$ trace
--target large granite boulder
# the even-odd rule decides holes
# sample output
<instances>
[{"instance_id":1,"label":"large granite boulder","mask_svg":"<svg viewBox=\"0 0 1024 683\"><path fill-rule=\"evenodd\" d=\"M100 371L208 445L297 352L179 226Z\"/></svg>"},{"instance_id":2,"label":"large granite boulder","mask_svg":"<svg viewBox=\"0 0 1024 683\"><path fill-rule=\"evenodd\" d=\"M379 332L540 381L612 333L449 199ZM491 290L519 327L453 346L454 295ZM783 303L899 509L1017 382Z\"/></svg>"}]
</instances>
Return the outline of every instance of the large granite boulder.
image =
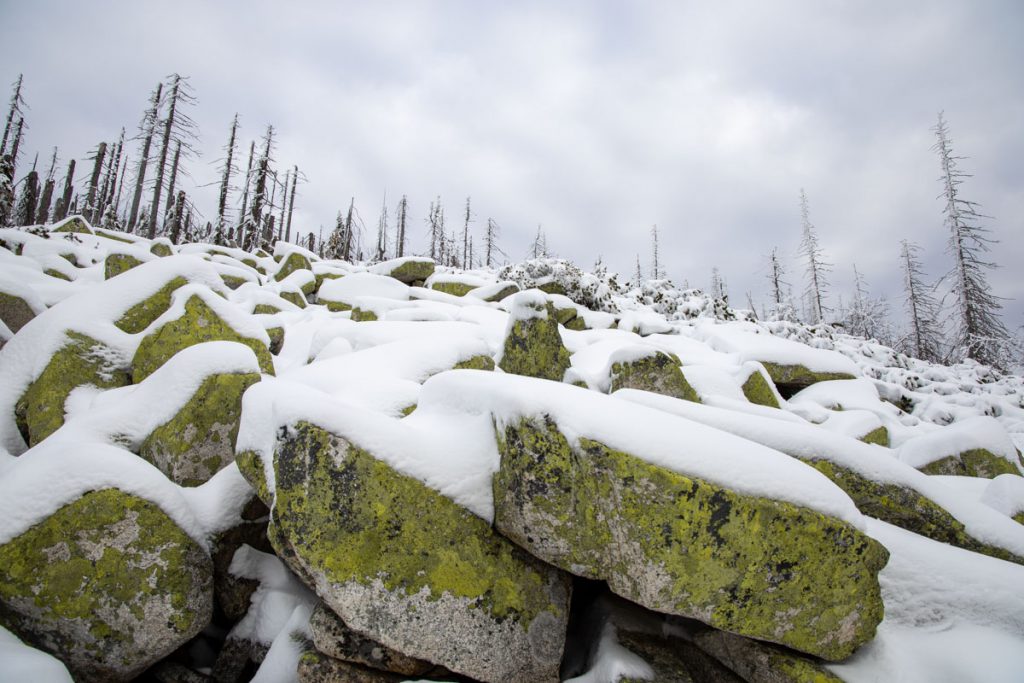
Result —
<instances>
[{"instance_id":1,"label":"large granite boulder","mask_svg":"<svg viewBox=\"0 0 1024 683\"><path fill-rule=\"evenodd\" d=\"M499 366L508 373L558 381L562 380L566 370L570 367L570 354L562 342L553 308L542 294L536 291L518 293L513 300L511 313Z\"/></svg>"}]
</instances>

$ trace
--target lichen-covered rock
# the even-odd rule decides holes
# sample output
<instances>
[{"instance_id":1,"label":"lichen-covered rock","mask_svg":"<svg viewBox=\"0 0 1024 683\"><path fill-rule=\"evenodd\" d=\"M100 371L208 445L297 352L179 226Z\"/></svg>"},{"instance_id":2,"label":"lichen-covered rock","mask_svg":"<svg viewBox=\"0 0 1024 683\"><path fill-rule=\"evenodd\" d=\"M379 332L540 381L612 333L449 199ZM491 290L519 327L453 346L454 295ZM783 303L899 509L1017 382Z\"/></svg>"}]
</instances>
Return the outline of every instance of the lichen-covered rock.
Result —
<instances>
[{"instance_id":1,"label":"lichen-covered rock","mask_svg":"<svg viewBox=\"0 0 1024 683\"><path fill-rule=\"evenodd\" d=\"M297 671L297 683L398 683L408 680L407 677L380 670L368 668L334 658L308 648L300 658Z\"/></svg>"},{"instance_id":2,"label":"lichen-covered rock","mask_svg":"<svg viewBox=\"0 0 1024 683\"><path fill-rule=\"evenodd\" d=\"M780 408L780 405L773 390L772 392L771 380L763 374L760 370L754 369L743 383L741 389L745 397L752 403L774 408Z\"/></svg>"},{"instance_id":3,"label":"lichen-covered rock","mask_svg":"<svg viewBox=\"0 0 1024 683\"><path fill-rule=\"evenodd\" d=\"M228 288L233 290L237 289L249 281L246 278L230 274L221 274L220 276L222 281Z\"/></svg>"},{"instance_id":4,"label":"lichen-covered rock","mask_svg":"<svg viewBox=\"0 0 1024 683\"><path fill-rule=\"evenodd\" d=\"M142 261L129 254L121 253L111 253L106 256L104 266L105 279L110 279L137 266L141 265Z\"/></svg>"},{"instance_id":5,"label":"lichen-covered rock","mask_svg":"<svg viewBox=\"0 0 1024 683\"><path fill-rule=\"evenodd\" d=\"M612 363L610 378L610 392L626 388L648 391L700 403L700 399L681 371L678 361L664 352L657 351L639 358Z\"/></svg>"},{"instance_id":6,"label":"lichen-covered rock","mask_svg":"<svg viewBox=\"0 0 1024 683\"><path fill-rule=\"evenodd\" d=\"M274 275L274 279L279 282L283 280L292 273L299 270L312 270L312 266L309 260L300 253L292 251L284 260L277 271Z\"/></svg>"},{"instance_id":7,"label":"lichen-covered rock","mask_svg":"<svg viewBox=\"0 0 1024 683\"><path fill-rule=\"evenodd\" d=\"M425 281L435 272L435 265L434 260L423 258L405 258L396 259L394 263L388 262L380 264L374 268L373 272L388 276L410 285L417 281Z\"/></svg>"},{"instance_id":8,"label":"lichen-covered rock","mask_svg":"<svg viewBox=\"0 0 1024 683\"><path fill-rule=\"evenodd\" d=\"M985 478L994 478L999 475L1008 473L1020 475L1012 463L984 448L977 448L941 458L919 468L925 474L967 476Z\"/></svg>"},{"instance_id":9,"label":"lichen-covered rock","mask_svg":"<svg viewBox=\"0 0 1024 683\"><path fill-rule=\"evenodd\" d=\"M625 630L620 630L617 635L618 642L626 649L642 658L653 670L655 681L666 683L744 683L744 679L739 678L723 665L688 642L677 638Z\"/></svg>"},{"instance_id":10,"label":"lichen-covered rock","mask_svg":"<svg viewBox=\"0 0 1024 683\"><path fill-rule=\"evenodd\" d=\"M802 365L788 365L770 362L761 363L783 397L788 397L805 388L817 382L847 379L855 379L854 375L841 372L815 372Z\"/></svg>"},{"instance_id":11,"label":"lichen-covered rock","mask_svg":"<svg viewBox=\"0 0 1024 683\"><path fill-rule=\"evenodd\" d=\"M283 291L279 294L281 298L297 306L301 309L307 308L308 303L303 293L296 291Z\"/></svg>"},{"instance_id":12,"label":"lichen-covered rock","mask_svg":"<svg viewBox=\"0 0 1024 683\"><path fill-rule=\"evenodd\" d=\"M718 628L774 642L831 660L843 659L871 638L884 613L877 576L889 557L885 548L847 523L793 504L744 494L664 469L582 437L574 449L551 421L541 425L525 419L499 432L500 470L494 477L495 527L539 558L579 575L607 581L614 592L649 609L696 619Z\"/></svg>"},{"instance_id":13,"label":"lichen-covered rock","mask_svg":"<svg viewBox=\"0 0 1024 683\"><path fill-rule=\"evenodd\" d=\"M889 430L883 425L882 425L859 437L860 440L866 443L878 445L888 448L890 445L890 439Z\"/></svg>"},{"instance_id":14,"label":"lichen-covered rock","mask_svg":"<svg viewBox=\"0 0 1024 683\"><path fill-rule=\"evenodd\" d=\"M66 335L66 343L54 353L43 371L29 386L26 392L17 402L15 412L18 426L29 447L36 445L63 425L65 413L65 403L72 390L80 386L89 385L104 389L129 385L129 376L114 352L106 345L81 333L68 331Z\"/></svg>"},{"instance_id":15,"label":"lichen-covered rock","mask_svg":"<svg viewBox=\"0 0 1024 683\"><path fill-rule=\"evenodd\" d=\"M467 294L477 288L477 286L463 282L447 280L431 283L431 288L438 291L454 296L461 297Z\"/></svg>"},{"instance_id":16,"label":"lichen-covered rock","mask_svg":"<svg viewBox=\"0 0 1024 683\"><path fill-rule=\"evenodd\" d=\"M170 256L174 253L170 241L163 239L158 239L151 244L150 251L153 254L159 257L165 257Z\"/></svg>"},{"instance_id":17,"label":"lichen-covered rock","mask_svg":"<svg viewBox=\"0 0 1024 683\"><path fill-rule=\"evenodd\" d=\"M209 555L156 505L113 488L87 493L0 548L0 616L6 626L33 645L56 655L66 664L77 681L127 681L198 634L209 623L212 607L212 570Z\"/></svg>"},{"instance_id":18,"label":"lichen-covered rock","mask_svg":"<svg viewBox=\"0 0 1024 683\"><path fill-rule=\"evenodd\" d=\"M4 292L0 292L0 318L8 327L12 332L16 333L26 324L35 317L36 313L23 298Z\"/></svg>"},{"instance_id":19,"label":"lichen-covered rock","mask_svg":"<svg viewBox=\"0 0 1024 683\"><path fill-rule=\"evenodd\" d=\"M309 625L314 645L319 652L332 658L358 664L380 670L392 672L410 677L418 677L436 667L431 662L411 658L361 634L352 630L321 601L313 611Z\"/></svg>"},{"instance_id":20,"label":"lichen-covered rock","mask_svg":"<svg viewBox=\"0 0 1024 683\"><path fill-rule=\"evenodd\" d=\"M883 483L872 480L852 470L822 458L813 458L805 461L831 480L849 496L863 514L876 518L934 540L1024 565L1024 558L1016 556L1004 549L981 542L968 534L963 524L938 504L913 489L894 483Z\"/></svg>"},{"instance_id":21,"label":"lichen-covered rock","mask_svg":"<svg viewBox=\"0 0 1024 683\"><path fill-rule=\"evenodd\" d=\"M567 618L570 587L567 576L533 558L494 531L487 522L412 477L406 476L341 438L311 424L299 422L279 442L274 457L276 490L269 535L278 552L350 628L410 657L429 661L482 681L557 681Z\"/></svg>"},{"instance_id":22,"label":"lichen-covered rock","mask_svg":"<svg viewBox=\"0 0 1024 683\"><path fill-rule=\"evenodd\" d=\"M74 215L67 218L50 229L51 232L68 233L75 233L92 234L93 230L81 215Z\"/></svg>"},{"instance_id":23,"label":"lichen-covered rock","mask_svg":"<svg viewBox=\"0 0 1024 683\"><path fill-rule=\"evenodd\" d=\"M239 427L242 395L247 388L261 379L257 373L217 374L206 378L191 398L172 419L156 428L142 443L139 454L163 472L169 479L182 486L197 486L207 481L218 471L234 461L234 446Z\"/></svg>"},{"instance_id":24,"label":"lichen-covered rock","mask_svg":"<svg viewBox=\"0 0 1024 683\"><path fill-rule=\"evenodd\" d=\"M490 302L498 302L520 291L520 287L515 282L509 282L505 283L498 283L503 286L496 287L494 292L485 297L484 300Z\"/></svg>"},{"instance_id":25,"label":"lichen-covered rock","mask_svg":"<svg viewBox=\"0 0 1024 683\"><path fill-rule=\"evenodd\" d=\"M269 516L269 510L264 503L254 496L242 511L240 521L230 528L215 535L211 540L211 558L213 562L215 604L223 616L231 622L236 622L244 617L251 605L252 596L259 586L258 580L236 575L229 571L236 552L244 545L269 554L273 552L266 533Z\"/></svg>"},{"instance_id":26,"label":"lichen-covered rock","mask_svg":"<svg viewBox=\"0 0 1024 683\"><path fill-rule=\"evenodd\" d=\"M109 240L129 244L133 244L132 240L114 231L98 228L94 228L93 231L95 235Z\"/></svg>"},{"instance_id":27,"label":"lichen-covered rock","mask_svg":"<svg viewBox=\"0 0 1024 683\"><path fill-rule=\"evenodd\" d=\"M368 321L374 321L378 320L377 314L371 310L365 310L357 306L352 308L352 311L350 319L355 322Z\"/></svg>"},{"instance_id":28,"label":"lichen-covered rock","mask_svg":"<svg viewBox=\"0 0 1024 683\"><path fill-rule=\"evenodd\" d=\"M279 354L283 347L285 335L285 329L281 326L275 326L277 327L268 328L267 333L270 340L269 351L275 355Z\"/></svg>"},{"instance_id":29,"label":"lichen-covered rock","mask_svg":"<svg viewBox=\"0 0 1024 683\"><path fill-rule=\"evenodd\" d=\"M482 355L476 355L466 360L460 361L454 365L453 369L467 369L491 371L495 370L495 365L494 361L490 356Z\"/></svg>"},{"instance_id":30,"label":"lichen-covered rock","mask_svg":"<svg viewBox=\"0 0 1024 683\"><path fill-rule=\"evenodd\" d=\"M827 670L817 661L774 646L729 633L709 629L693 636L693 641L697 646L733 671L749 683L843 683L841 679Z\"/></svg>"},{"instance_id":31,"label":"lichen-covered rock","mask_svg":"<svg viewBox=\"0 0 1024 683\"><path fill-rule=\"evenodd\" d=\"M516 296L512 314L504 342L503 353L499 365L505 372L561 382L566 371L570 366L570 354L563 344L554 315L553 307L541 297L532 297L528 291Z\"/></svg>"},{"instance_id":32,"label":"lichen-covered rock","mask_svg":"<svg viewBox=\"0 0 1024 683\"><path fill-rule=\"evenodd\" d=\"M240 342L250 347L255 353L262 371L268 374L274 374L273 361L265 343L261 340L242 336L221 319L211 307L198 295L193 295L186 301L183 315L167 322L145 336L139 345L132 362L133 380L138 383L151 374L178 351L198 343L219 340Z\"/></svg>"},{"instance_id":33,"label":"lichen-covered rock","mask_svg":"<svg viewBox=\"0 0 1024 683\"><path fill-rule=\"evenodd\" d=\"M169 281L155 293L132 307L115 322L116 326L123 331L132 334L136 334L144 330L170 307L173 292L180 287L189 283L182 277L178 276Z\"/></svg>"}]
</instances>

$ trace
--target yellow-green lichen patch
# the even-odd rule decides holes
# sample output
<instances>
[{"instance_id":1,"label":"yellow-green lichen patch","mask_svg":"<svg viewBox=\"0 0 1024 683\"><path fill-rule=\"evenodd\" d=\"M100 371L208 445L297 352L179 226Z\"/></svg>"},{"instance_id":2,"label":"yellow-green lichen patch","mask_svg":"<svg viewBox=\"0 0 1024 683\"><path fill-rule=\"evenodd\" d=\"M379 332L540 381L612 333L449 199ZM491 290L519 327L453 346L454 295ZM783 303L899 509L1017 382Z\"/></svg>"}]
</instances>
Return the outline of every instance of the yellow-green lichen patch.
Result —
<instances>
[{"instance_id":1,"label":"yellow-green lichen patch","mask_svg":"<svg viewBox=\"0 0 1024 683\"><path fill-rule=\"evenodd\" d=\"M16 333L26 324L35 317L35 313L25 300L20 297L10 294L4 292L0 292L0 318L12 332Z\"/></svg>"},{"instance_id":2,"label":"yellow-green lichen patch","mask_svg":"<svg viewBox=\"0 0 1024 683\"><path fill-rule=\"evenodd\" d=\"M266 505L270 507L273 503L273 496L267 483L263 461L254 451L244 450L235 454L235 462L241 474L254 489L258 498Z\"/></svg>"},{"instance_id":3,"label":"yellow-green lichen patch","mask_svg":"<svg viewBox=\"0 0 1024 683\"><path fill-rule=\"evenodd\" d=\"M497 292L485 298L485 301L492 302L498 302L522 290L514 283L509 283Z\"/></svg>"},{"instance_id":4,"label":"yellow-green lichen patch","mask_svg":"<svg viewBox=\"0 0 1024 683\"><path fill-rule=\"evenodd\" d=\"M253 310L253 314L274 314L282 311L279 307L270 304L260 303L261 304L256 304Z\"/></svg>"},{"instance_id":5,"label":"yellow-green lichen patch","mask_svg":"<svg viewBox=\"0 0 1024 683\"><path fill-rule=\"evenodd\" d=\"M68 218L58 227L51 230L51 232L66 233L75 233L92 234L93 232L89 227L81 216L76 215Z\"/></svg>"},{"instance_id":6,"label":"yellow-green lichen patch","mask_svg":"<svg viewBox=\"0 0 1024 683\"><path fill-rule=\"evenodd\" d=\"M495 370L495 364L493 359L489 356L480 354L463 361L456 363L453 369L469 369L491 371Z\"/></svg>"},{"instance_id":7,"label":"yellow-green lichen patch","mask_svg":"<svg viewBox=\"0 0 1024 683\"><path fill-rule=\"evenodd\" d=\"M388 273L389 276L406 284L411 284L417 281L424 281L434 274L435 266L434 262L425 260L409 260L397 266Z\"/></svg>"},{"instance_id":8,"label":"yellow-green lichen patch","mask_svg":"<svg viewBox=\"0 0 1024 683\"><path fill-rule=\"evenodd\" d=\"M136 334L144 330L170 307L172 292L188 283L182 276L177 276L168 282L155 293L132 307L119 319L114 323L118 328L129 334Z\"/></svg>"},{"instance_id":9,"label":"yellow-green lichen patch","mask_svg":"<svg viewBox=\"0 0 1024 683\"><path fill-rule=\"evenodd\" d=\"M548 294L562 295L563 296L567 294L563 286L559 283L555 281L550 281L536 285L536 288Z\"/></svg>"},{"instance_id":10,"label":"yellow-green lichen patch","mask_svg":"<svg viewBox=\"0 0 1024 683\"><path fill-rule=\"evenodd\" d=\"M430 284L432 289L454 296L461 297L477 288L477 286L457 281L441 281Z\"/></svg>"},{"instance_id":11,"label":"yellow-green lichen patch","mask_svg":"<svg viewBox=\"0 0 1024 683\"><path fill-rule=\"evenodd\" d=\"M275 326L277 327L268 328L267 333L270 340L269 351L275 355L279 354L283 346L285 335L284 327L280 326Z\"/></svg>"},{"instance_id":12,"label":"yellow-green lichen patch","mask_svg":"<svg viewBox=\"0 0 1024 683\"><path fill-rule=\"evenodd\" d=\"M71 278L57 269L49 268L43 271L47 275L59 279L71 282Z\"/></svg>"},{"instance_id":13,"label":"yellow-green lichen patch","mask_svg":"<svg viewBox=\"0 0 1024 683\"><path fill-rule=\"evenodd\" d=\"M267 346L259 339L243 337L220 318L200 296L194 294L186 301L183 316L167 322L144 337L137 350L132 363L134 381L138 383L150 375L180 350L199 343L218 340L241 342L250 347L255 353L262 371L268 374L274 374L273 361Z\"/></svg>"},{"instance_id":14,"label":"yellow-green lichen patch","mask_svg":"<svg viewBox=\"0 0 1024 683\"><path fill-rule=\"evenodd\" d=\"M698 619L715 627L774 642L831 660L843 659L871 638L884 613L877 576L889 557L885 548L847 523L789 503L743 494L662 468L584 438L576 451L550 424L543 426L524 421L506 426L499 442L501 465L495 480L495 526L539 557L571 572L606 580L614 592L651 609Z\"/></svg>"},{"instance_id":15,"label":"yellow-green lichen patch","mask_svg":"<svg viewBox=\"0 0 1024 683\"><path fill-rule=\"evenodd\" d=\"M293 291L285 291L280 293L281 298L295 305L301 309L307 308L307 301L301 292Z\"/></svg>"},{"instance_id":16,"label":"yellow-green lichen patch","mask_svg":"<svg viewBox=\"0 0 1024 683\"><path fill-rule=\"evenodd\" d=\"M890 445L890 437L888 429L884 425L875 429L860 437L859 440L866 443L879 445L888 448Z\"/></svg>"},{"instance_id":17,"label":"yellow-green lichen patch","mask_svg":"<svg viewBox=\"0 0 1024 683\"><path fill-rule=\"evenodd\" d=\"M769 362L762 362L763 366L783 397L788 398L803 388L819 382L846 379L856 379L853 375L841 372L815 372L802 365L788 365Z\"/></svg>"},{"instance_id":18,"label":"yellow-green lichen patch","mask_svg":"<svg viewBox=\"0 0 1024 683\"><path fill-rule=\"evenodd\" d=\"M322 300L323 304L326 306L329 311L334 312L341 312L348 311L352 310L352 305L342 302L333 301L327 300Z\"/></svg>"},{"instance_id":19,"label":"yellow-green lichen patch","mask_svg":"<svg viewBox=\"0 0 1024 683\"><path fill-rule=\"evenodd\" d=\"M68 331L66 344L53 354L47 366L16 404L16 420L23 436L30 447L36 445L64 424L64 405L71 391L79 386L90 385L103 389L124 386L129 383L129 377L119 360L110 348L98 341L80 333Z\"/></svg>"},{"instance_id":20,"label":"yellow-green lichen patch","mask_svg":"<svg viewBox=\"0 0 1024 683\"><path fill-rule=\"evenodd\" d=\"M313 424L299 423L278 446L275 458L277 490L271 525L279 528L308 569L330 584L369 583L379 579L388 590L412 597L425 588L433 601L445 594L470 600L472 609L481 609L496 619L515 618L525 628L543 612L564 616L565 605L552 604L548 596L549 570L494 531L485 521L412 477L400 474L383 462Z\"/></svg>"},{"instance_id":21,"label":"yellow-green lichen patch","mask_svg":"<svg viewBox=\"0 0 1024 683\"><path fill-rule=\"evenodd\" d=\"M627 388L647 391L699 403L700 399L681 371L677 362L667 354L659 351L651 355L628 362L614 363L611 370L611 378L610 391Z\"/></svg>"},{"instance_id":22,"label":"yellow-green lichen patch","mask_svg":"<svg viewBox=\"0 0 1024 683\"><path fill-rule=\"evenodd\" d=\"M378 320L377 314L370 310L366 310L362 309L357 306L352 309L351 320L356 322L365 321L374 321Z\"/></svg>"},{"instance_id":23,"label":"yellow-green lichen patch","mask_svg":"<svg viewBox=\"0 0 1024 683\"><path fill-rule=\"evenodd\" d=\"M986 478L993 478L1001 474L1019 474L1018 470L1008 461L983 448L968 450L958 454L945 457L927 464L919 469L927 474L966 476Z\"/></svg>"},{"instance_id":24,"label":"yellow-green lichen patch","mask_svg":"<svg viewBox=\"0 0 1024 683\"><path fill-rule=\"evenodd\" d=\"M566 322L564 325L567 329L577 331L584 331L588 329L585 321L582 316L577 315Z\"/></svg>"},{"instance_id":25,"label":"yellow-green lichen patch","mask_svg":"<svg viewBox=\"0 0 1024 683\"><path fill-rule=\"evenodd\" d=\"M207 481L218 471L234 461L234 446L239 427L242 395L247 388L261 379L257 373L217 374L204 379L195 393L171 420L155 429L145 440L138 454L160 469L169 479L182 486L197 486Z\"/></svg>"},{"instance_id":26,"label":"yellow-green lichen patch","mask_svg":"<svg viewBox=\"0 0 1024 683\"><path fill-rule=\"evenodd\" d=\"M154 242L150 248L151 253L159 257L166 257L171 256L173 252L170 246L162 242Z\"/></svg>"},{"instance_id":27,"label":"yellow-green lichen patch","mask_svg":"<svg viewBox=\"0 0 1024 683\"><path fill-rule=\"evenodd\" d=\"M100 229L94 229L94 234L101 237L114 241L122 243L133 244L132 240L128 239L108 230Z\"/></svg>"},{"instance_id":28,"label":"yellow-green lichen patch","mask_svg":"<svg viewBox=\"0 0 1024 683\"><path fill-rule=\"evenodd\" d=\"M117 253L112 253L107 255L104 266L105 279L110 279L137 266L141 265L142 261L129 254Z\"/></svg>"},{"instance_id":29,"label":"yellow-green lichen patch","mask_svg":"<svg viewBox=\"0 0 1024 683\"><path fill-rule=\"evenodd\" d=\"M503 355L499 365L505 372L556 381L561 381L566 371L570 366L570 354L563 344L553 314L553 307L548 304L546 318L531 318L514 321L505 339Z\"/></svg>"},{"instance_id":30,"label":"yellow-green lichen patch","mask_svg":"<svg viewBox=\"0 0 1024 683\"><path fill-rule=\"evenodd\" d=\"M212 564L206 552L154 504L113 488L85 494L0 548L0 607L5 625L30 644L59 656L78 681L128 681L154 662L169 654L208 625L212 608Z\"/></svg>"},{"instance_id":31,"label":"yellow-green lichen patch","mask_svg":"<svg viewBox=\"0 0 1024 683\"><path fill-rule=\"evenodd\" d=\"M752 403L774 408L781 408L769 382L760 371L753 371L742 386L742 391L745 397Z\"/></svg>"},{"instance_id":32,"label":"yellow-green lichen patch","mask_svg":"<svg viewBox=\"0 0 1024 683\"><path fill-rule=\"evenodd\" d=\"M314 276L314 291L318 292L324 281L328 279L338 279L345 276L339 273L329 272L317 272Z\"/></svg>"},{"instance_id":33,"label":"yellow-green lichen patch","mask_svg":"<svg viewBox=\"0 0 1024 683\"><path fill-rule=\"evenodd\" d=\"M275 274L274 279L279 282L283 280L292 273L299 270L312 270L312 266L307 258L298 252L291 252L284 260Z\"/></svg>"},{"instance_id":34,"label":"yellow-green lichen patch","mask_svg":"<svg viewBox=\"0 0 1024 683\"><path fill-rule=\"evenodd\" d=\"M221 274L220 277L225 286L233 290L240 287L248 281L246 278L229 274Z\"/></svg>"},{"instance_id":35,"label":"yellow-green lichen patch","mask_svg":"<svg viewBox=\"0 0 1024 683\"><path fill-rule=\"evenodd\" d=\"M554 317L559 324L566 325L572 320L577 317L577 310L571 307L561 308L556 307L554 310Z\"/></svg>"},{"instance_id":36,"label":"yellow-green lichen patch","mask_svg":"<svg viewBox=\"0 0 1024 683\"><path fill-rule=\"evenodd\" d=\"M850 469L824 459L811 459L808 463L831 480L849 496L863 514L876 518L934 540L1024 565L1024 560L1003 549L983 543L967 534L964 525L941 506L914 490L897 484L876 482Z\"/></svg>"}]
</instances>

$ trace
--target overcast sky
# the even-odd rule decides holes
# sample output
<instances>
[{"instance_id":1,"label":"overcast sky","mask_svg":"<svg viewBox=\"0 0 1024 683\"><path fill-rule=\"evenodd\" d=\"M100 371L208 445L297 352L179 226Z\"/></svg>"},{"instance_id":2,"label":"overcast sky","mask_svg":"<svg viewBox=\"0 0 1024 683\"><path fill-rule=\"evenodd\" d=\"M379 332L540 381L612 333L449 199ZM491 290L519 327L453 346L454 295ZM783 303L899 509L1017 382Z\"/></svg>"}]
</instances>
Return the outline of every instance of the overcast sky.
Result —
<instances>
[{"instance_id":1,"label":"overcast sky","mask_svg":"<svg viewBox=\"0 0 1024 683\"><path fill-rule=\"evenodd\" d=\"M1024 323L1024 14L1020 1L834 2L407 2L24 2L0 0L0 85L24 73L29 128L23 149L42 158L57 144L62 158L83 158L99 140L115 140L122 125L135 130L155 82L175 71L189 77L200 102L190 113L200 126L202 157L188 165L196 184L213 183L232 114L240 113L246 144L272 122L279 132L276 156L280 166L298 164L310 181L300 188L295 220L303 230L328 229L351 195L372 226L386 192L390 207L404 193L409 197L414 249L422 249L428 203L440 194L451 222L471 195L476 233L491 216L503 227L501 245L513 259L523 259L539 223L553 252L589 268L597 257L628 276L638 255L650 267L650 226L658 224L663 262L674 281L706 288L716 264L727 280L733 303L741 306L749 289L758 303L767 295L766 256L775 246L784 256L795 291L804 288L803 266L796 256L800 235L799 190L805 188L822 246L834 267L830 304L849 297L854 261L872 289L900 307L899 239L920 243L930 276L949 269L931 127L944 109L963 170L975 175L962 186L963 197L980 203L996 240L993 292L1007 298L1006 322L1012 330ZM215 213L214 190L194 190L206 215Z\"/></svg>"}]
</instances>

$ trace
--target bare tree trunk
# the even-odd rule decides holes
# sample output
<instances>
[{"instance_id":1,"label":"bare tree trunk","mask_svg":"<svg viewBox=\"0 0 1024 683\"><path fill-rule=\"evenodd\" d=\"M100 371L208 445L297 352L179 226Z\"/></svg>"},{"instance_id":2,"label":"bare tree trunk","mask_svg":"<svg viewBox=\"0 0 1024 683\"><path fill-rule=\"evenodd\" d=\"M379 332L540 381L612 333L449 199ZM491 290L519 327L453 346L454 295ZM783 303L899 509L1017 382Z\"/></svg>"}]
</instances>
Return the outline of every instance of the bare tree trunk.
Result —
<instances>
[{"instance_id":1,"label":"bare tree trunk","mask_svg":"<svg viewBox=\"0 0 1024 683\"><path fill-rule=\"evenodd\" d=\"M396 257L400 258L404 256L404 252L406 237L407 198L404 194L399 204L397 222L398 222L397 231Z\"/></svg>"},{"instance_id":2,"label":"bare tree trunk","mask_svg":"<svg viewBox=\"0 0 1024 683\"><path fill-rule=\"evenodd\" d=\"M282 186L282 200L280 218L277 227L277 239L281 240L284 236L286 214L288 195L288 186L291 170L289 169L286 173L284 182Z\"/></svg>"},{"instance_id":3,"label":"bare tree trunk","mask_svg":"<svg viewBox=\"0 0 1024 683\"><path fill-rule=\"evenodd\" d=\"M172 161L171 172L169 177L167 198L166 203L169 210L173 201L179 165L181 150L181 143L179 139L176 144L175 153Z\"/></svg>"},{"instance_id":4,"label":"bare tree trunk","mask_svg":"<svg viewBox=\"0 0 1024 683\"><path fill-rule=\"evenodd\" d=\"M35 225L35 219L36 207L39 196L39 177L37 171L34 169L28 173L23 182L22 194L18 204L16 213L15 224L20 226Z\"/></svg>"},{"instance_id":5,"label":"bare tree trunk","mask_svg":"<svg viewBox=\"0 0 1024 683\"><path fill-rule=\"evenodd\" d=\"M247 211L249 192L249 187L251 178L255 141L251 141L246 173L245 184L243 188L242 204L239 216L238 233L238 245L244 244L245 239L244 231L246 221L248 217Z\"/></svg>"},{"instance_id":6,"label":"bare tree trunk","mask_svg":"<svg viewBox=\"0 0 1024 683\"><path fill-rule=\"evenodd\" d=\"M285 241L290 242L292 218L293 214L298 174L297 165L293 167L292 184L290 195L289 206L285 231Z\"/></svg>"},{"instance_id":7,"label":"bare tree trunk","mask_svg":"<svg viewBox=\"0 0 1024 683\"><path fill-rule=\"evenodd\" d=\"M163 181L168 152L170 144L175 116L180 82L180 76L175 74L172 84L168 112L165 120L159 161L154 189L152 205L150 211L147 235L149 239L155 238L160 201L160 197L163 187Z\"/></svg>"},{"instance_id":8,"label":"bare tree trunk","mask_svg":"<svg viewBox=\"0 0 1024 683\"><path fill-rule=\"evenodd\" d=\"M185 200L185 191L179 191L176 198L172 204L169 213L168 228L171 240L174 245L179 243L182 224L183 211Z\"/></svg>"},{"instance_id":9,"label":"bare tree trunk","mask_svg":"<svg viewBox=\"0 0 1024 683\"><path fill-rule=\"evenodd\" d=\"M469 227L469 223L471 215L470 197L467 197L465 215L463 235L463 255L462 259L464 269L466 266L468 255Z\"/></svg>"},{"instance_id":10,"label":"bare tree trunk","mask_svg":"<svg viewBox=\"0 0 1024 683\"><path fill-rule=\"evenodd\" d=\"M56 203L53 220L57 222L65 218L71 203L73 190L73 184L75 171L76 161L72 158L69 163L65 179L65 183L62 196Z\"/></svg>"},{"instance_id":11,"label":"bare tree trunk","mask_svg":"<svg viewBox=\"0 0 1024 683\"><path fill-rule=\"evenodd\" d=\"M55 186L55 182L51 177L45 181L36 212L36 219L41 224L46 224L49 217L49 211L53 193Z\"/></svg>"},{"instance_id":12,"label":"bare tree trunk","mask_svg":"<svg viewBox=\"0 0 1024 683\"><path fill-rule=\"evenodd\" d=\"M12 179L16 177L16 168L22 136L24 123L24 118L19 117L11 150L12 175Z\"/></svg>"},{"instance_id":13,"label":"bare tree trunk","mask_svg":"<svg viewBox=\"0 0 1024 683\"><path fill-rule=\"evenodd\" d=\"M134 193L127 224L127 232L133 232L135 228L147 169L151 145L157 122L159 105L162 93L162 81L154 91L151 100L151 106L144 117L145 136L139 162Z\"/></svg>"},{"instance_id":14,"label":"bare tree trunk","mask_svg":"<svg viewBox=\"0 0 1024 683\"><path fill-rule=\"evenodd\" d=\"M87 219L92 223L96 223L96 207L95 203L97 196L97 186L102 168L107 146L106 142L100 142L95 155L94 166L88 188L85 211Z\"/></svg>"},{"instance_id":15,"label":"bare tree trunk","mask_svg":"<svg viewBox=\"0 0 1024 683\"><path fill-rule=\"evenodd\" d=\"M263 211L266 198L266 186L269 173L270 153L273 136L273 125L268 125L264 143L264 149L259 160L256 176L256 183L253 194L250 222L254 240L253 248L263 226Z\"/></svg>"},{"instance_id":16,"label":"bare tree trunk","mask_svg":"<svg viewBox=\"0 0 1024 683\"><path fill-rule=\"evenodd\" d=\"M347 215L345 231L345 238L342 250L342 260L350 261L350 254L352 242L352 224L354 205L354 196L350 202L350 206Z\"/></svg>"},{"instance_id":17,"label":"bare tree trunk","mask_svg":"<svg viewBox=\"0 0 1024 683\"><path fill-rule=\"evenodd\" d=\"M5 152L15 113L20 115L21 91L23 80L23 74L20 74L15 84L8 115L6 119L2 142L0 145L0 157ZM14 154L11 155L13 160Z\"/></svg>"},{"instance_id":18,"label":"bare tree trunk","mask_svg":"<svg viewBox=\"0 0 1024 683\"><path fill-rule=\"evenodd\" d=\"M238 114L236 113L232 122L227 149L227 154L221 184L218 205L218 210L217 229L222 231L225 225L226 211L226 207L230 184L230 180L238 125Z\"/></svg>"}]
</instances>

